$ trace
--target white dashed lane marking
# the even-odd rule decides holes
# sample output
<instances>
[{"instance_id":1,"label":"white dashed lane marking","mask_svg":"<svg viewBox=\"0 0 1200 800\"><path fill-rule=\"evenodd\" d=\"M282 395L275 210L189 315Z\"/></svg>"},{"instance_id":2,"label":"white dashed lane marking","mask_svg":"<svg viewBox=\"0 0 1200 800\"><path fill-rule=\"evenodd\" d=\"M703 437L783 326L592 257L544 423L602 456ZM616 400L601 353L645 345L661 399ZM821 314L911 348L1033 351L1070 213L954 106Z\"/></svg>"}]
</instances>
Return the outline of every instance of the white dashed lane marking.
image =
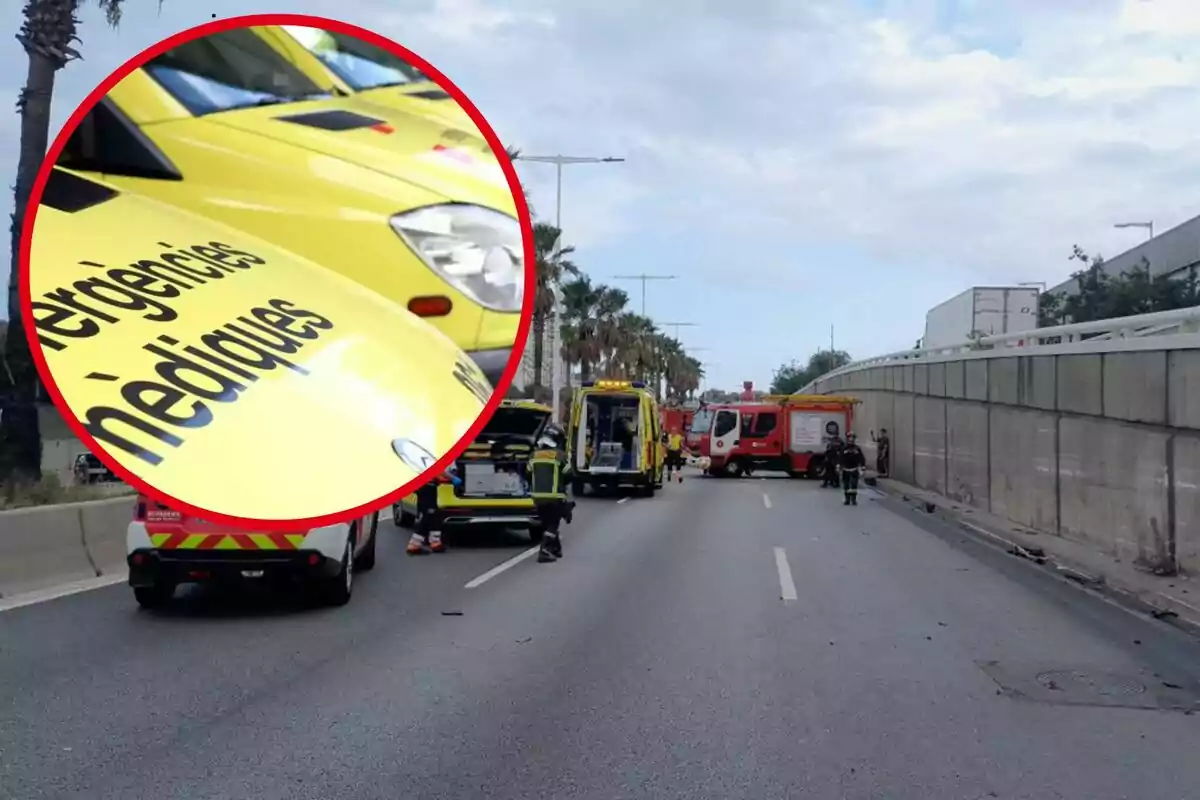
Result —
<instances>
[{"instance_id":1,"label":"white dashed lane marking","mask_svg":"<svg viewBox=\"0 0 1200 800\"><path fill-rule=\"evenodd\" d=\"M779 546L774 548L775 559L781 590L781 598L784 602L797 600L797 594L795 586L785 550Z\"/></svg>"}]
</instances>

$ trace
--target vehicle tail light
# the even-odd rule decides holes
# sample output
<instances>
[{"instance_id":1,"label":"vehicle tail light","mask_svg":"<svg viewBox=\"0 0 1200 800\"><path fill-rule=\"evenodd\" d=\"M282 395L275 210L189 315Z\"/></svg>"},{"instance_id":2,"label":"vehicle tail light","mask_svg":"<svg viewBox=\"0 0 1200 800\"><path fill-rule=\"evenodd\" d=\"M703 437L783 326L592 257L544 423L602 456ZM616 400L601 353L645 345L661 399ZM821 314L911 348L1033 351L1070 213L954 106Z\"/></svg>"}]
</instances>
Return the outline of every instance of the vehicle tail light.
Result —
<instances>
[{"instance_id":1,"label":"vehicle tail light","mask_svg":"<svg viewBox=\"0 0 1200 800\"><path fill-rule=\"evenodd\" d=\"M310 566L315 566L319 565L321 558L319 554L313 553L308 556L307 561Z\"/></svg>"}]
</instances>

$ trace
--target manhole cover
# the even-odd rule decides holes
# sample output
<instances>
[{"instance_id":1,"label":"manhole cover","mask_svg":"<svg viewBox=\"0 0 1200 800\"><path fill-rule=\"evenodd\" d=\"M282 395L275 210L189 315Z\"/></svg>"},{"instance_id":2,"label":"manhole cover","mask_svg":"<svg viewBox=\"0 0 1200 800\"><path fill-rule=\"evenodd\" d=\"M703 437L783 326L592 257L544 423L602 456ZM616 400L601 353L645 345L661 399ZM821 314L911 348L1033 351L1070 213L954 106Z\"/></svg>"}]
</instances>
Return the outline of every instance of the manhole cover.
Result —
<instances>
[{"instance_id":1,"label":"manhole cover","mask_svg":"<svg viewBox=\"0 0 1200 800\"><path fill-rule=\"evenodd\" d=\"M1147 673L1121 673L1100 669L1049 664L1009 664L996 661L978 661L979 667L998 684L1002 693L1032 701L1058 705L1079 705L1200 711L1200 686L1188 681L1176 682Z\"/></svg>"},{"instance_id":2,"label":"manhole cover","mask_svg":"<svg viewBox=\"0 0 1200 800\"><path fill-rule=\"evenodd\" d=\"M1040 673L1037 677L1038 683L1049 691L1063 691L1075 696L1092 695L1105 698L1127 698L1144 694L1148 688L1142 682L1130 677L1112 673L1077 670L1054 670Z\"/></svg>"}]
</instances>

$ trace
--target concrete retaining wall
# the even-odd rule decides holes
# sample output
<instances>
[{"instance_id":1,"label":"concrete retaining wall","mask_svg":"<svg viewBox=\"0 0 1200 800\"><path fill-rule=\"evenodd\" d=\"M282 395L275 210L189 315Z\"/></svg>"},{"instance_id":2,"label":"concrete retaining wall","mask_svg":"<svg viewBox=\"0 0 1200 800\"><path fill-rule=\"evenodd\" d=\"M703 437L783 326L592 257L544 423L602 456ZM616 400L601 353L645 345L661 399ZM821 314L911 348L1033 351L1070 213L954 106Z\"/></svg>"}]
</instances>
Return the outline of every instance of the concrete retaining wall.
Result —
<instances>
[{"instance_id":1,"label":"concrete retaining wall","mask_svg":"<svg viewBox=\"0 0 1200 800\"><path fill-rule=\"evenodd\" d=\"M892 476L1009 519L1024 526L1084 542L1113 557L1152 570L1200 573L1200 350L1143 350L1127 352L961 358L939 362L874 366L815 382L817 392L853 395L863 400L856 427L861 441L870 447L870 432L888 429L892 443Z\"/></svg>"},{"instance_id":2,"label":"concrete retaining wall","mask_svg":"<svg viewBox=\"0 0 1200 800\"><path fill-rule=\"evenodd\" d=\"M135 496L122 496L117 498L51 506L0 511L0 598L80 580L123 573L125 569L125 539L127 526L132 517Z\"/></svg>"}]
</instances>

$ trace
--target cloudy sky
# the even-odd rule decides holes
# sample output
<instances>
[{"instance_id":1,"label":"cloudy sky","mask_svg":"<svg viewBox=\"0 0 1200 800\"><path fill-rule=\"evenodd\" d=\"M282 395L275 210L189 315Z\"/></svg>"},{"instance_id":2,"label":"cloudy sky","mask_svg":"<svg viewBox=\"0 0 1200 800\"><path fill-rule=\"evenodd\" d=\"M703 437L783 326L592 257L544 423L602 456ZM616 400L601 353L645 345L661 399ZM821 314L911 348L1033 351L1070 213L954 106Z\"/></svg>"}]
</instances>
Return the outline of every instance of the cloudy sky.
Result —
<instances>
[{"instance_id":1,"label":"cloudy sky","mask_svg":"<svg viewBox=\"0 0 1200 800\"><path fill-rule=\"evenodd\" d=\"M1058 282L1069 275L1072 243L1112 256L1139 242L1142 231L1113 229L1115 222L1152 219L1160 232L1200 213L1200 147L1200 19L1193 0L786 0L344 0L163 0L126 0L126 20L117 32L84 0L82 61L63 71L54 100L56 127L105 73L163 36L219 16L280 9L337 16L388 35L432 61L472 97L504 141L531 152L626 157L626 164L569 168L563 194L563 226L581 265L597 280L623 285L640 307L640 287L610 276L643 273L678 275L678 281L650 283L646 311L660 322L694 322L680 337L708 362L711 384L731 388L747 378L765 387L777 365L828 345L832 323L837 347L862 357L908 347L922 333L925 310L972 285L1033 281ZM14 101L26 68L19 44L0 36L0 100ZM554 208L553 167L521 165L536 207L550 215ZM0 113L0 179L11 186L16 158L16 115ZM0 30L17 31L22 3L4 2Z\"/></svg>"}]
</instances>

